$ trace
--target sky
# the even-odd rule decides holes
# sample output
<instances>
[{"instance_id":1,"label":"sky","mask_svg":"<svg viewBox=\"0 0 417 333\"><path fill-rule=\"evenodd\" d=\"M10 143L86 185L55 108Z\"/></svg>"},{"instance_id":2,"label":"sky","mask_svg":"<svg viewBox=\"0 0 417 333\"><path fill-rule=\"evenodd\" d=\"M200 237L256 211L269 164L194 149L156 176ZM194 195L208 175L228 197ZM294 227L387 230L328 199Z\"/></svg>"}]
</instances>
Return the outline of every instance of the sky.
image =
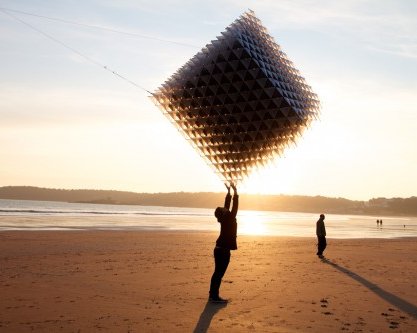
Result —
<instances>
[{"instance_id":1,"label":"sky","mask_svg":"<svg viewBox=\"0 0 417 333\"><path fill-rule=\"evenodd\" d=\"M320 120L314 122L295 146L289 149L270 166L259 170L238 187L242 193L316 195L363 200L379 197L407 197L417 195L417 2L412 0L351 0L343 1L321 0L262 0L252 1L216 0L212 1L72 0L0 0L0 58L0 186L19 185L74 189L108 189L140 192L221 191L225 189L219 178L153 103L148 92L105 70L105 66L146 90L153 91L190 58L248 9L252 9L317 94L321 102Z\"/></svg>"}]
</instances>

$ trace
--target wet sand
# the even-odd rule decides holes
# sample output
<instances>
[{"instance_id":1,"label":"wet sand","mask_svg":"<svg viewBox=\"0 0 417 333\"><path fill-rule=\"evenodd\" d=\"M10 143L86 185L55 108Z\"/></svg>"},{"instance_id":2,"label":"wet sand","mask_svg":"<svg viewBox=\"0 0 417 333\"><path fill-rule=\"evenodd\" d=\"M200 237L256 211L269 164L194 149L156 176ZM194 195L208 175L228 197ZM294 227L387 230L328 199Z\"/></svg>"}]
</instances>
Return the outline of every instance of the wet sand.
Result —
<instances>
[{"instance_id":1,"label":"wet sand","mask_svg":"<svg viewBox=\"0 0 417 333\"><path fill-rule=\"evenodd\" d=\"M98 231L9 231L0 233L0 332L258 332L417 332L417 242L414 238L383 240L379 239L337 240L328 239L327 259L321 261L315 254L316 238L292 238L253 236L238 236L239 249L234 251L221 288L221 296L232 300L227 306L207 304L209 282L213 269L212 249L217 235L213 233Z\"/></svg>"}]
</instances>

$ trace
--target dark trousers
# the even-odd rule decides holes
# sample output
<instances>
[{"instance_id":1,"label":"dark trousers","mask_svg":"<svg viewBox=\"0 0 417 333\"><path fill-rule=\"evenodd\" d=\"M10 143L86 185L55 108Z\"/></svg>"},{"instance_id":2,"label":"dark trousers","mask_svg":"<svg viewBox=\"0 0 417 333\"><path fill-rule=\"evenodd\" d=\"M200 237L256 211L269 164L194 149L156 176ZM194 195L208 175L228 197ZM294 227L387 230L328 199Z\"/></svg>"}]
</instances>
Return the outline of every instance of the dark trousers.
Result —
<instances>
[{"instance_id":1,"label":"dark trousers","mask_svg":"<svg viewBox=\"0 0 417 333\"><path fill-rule=\"evenodd\" d=\"M210 297L219 297L219 290L222 278L224 275L230 261L230 249L216 248L214 249L215 269L211 279L210 290Z\"/></svg>"},{"instance_id":2,"label":"dark trousers","mask_svg":"<svg viewBox=\"0 0 417 333\"><path fill-rule=\"evenodd\" d=\"M318 248L317 255L322 255L327 245L326 238L325 236L318 236L318 245L317 243Z\"/></svg>"}]
</instances>

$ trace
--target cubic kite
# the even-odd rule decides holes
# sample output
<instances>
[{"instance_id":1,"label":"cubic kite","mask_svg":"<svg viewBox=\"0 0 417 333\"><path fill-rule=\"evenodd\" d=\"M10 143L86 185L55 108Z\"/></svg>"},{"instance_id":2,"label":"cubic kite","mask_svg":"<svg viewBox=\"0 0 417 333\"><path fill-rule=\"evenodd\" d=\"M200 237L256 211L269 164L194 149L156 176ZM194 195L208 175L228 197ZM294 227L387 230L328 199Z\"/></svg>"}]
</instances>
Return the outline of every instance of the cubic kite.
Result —
<instances>
[{"instance_id":1,"label":"cubic kite","mask_svg":"<svg viewBox=\"0 0 417 333\"><path fill-rule=\"evenodd\" d=\"M155 91L152 97L166 115L220 176L223 181L236 182L245 178L254 170L281 155L285 148L294 142L319 114L319 103L318 99L299 72L256 17L251 10L241 16L214 40L192 58Z\"/></svg>"}]
</instances>

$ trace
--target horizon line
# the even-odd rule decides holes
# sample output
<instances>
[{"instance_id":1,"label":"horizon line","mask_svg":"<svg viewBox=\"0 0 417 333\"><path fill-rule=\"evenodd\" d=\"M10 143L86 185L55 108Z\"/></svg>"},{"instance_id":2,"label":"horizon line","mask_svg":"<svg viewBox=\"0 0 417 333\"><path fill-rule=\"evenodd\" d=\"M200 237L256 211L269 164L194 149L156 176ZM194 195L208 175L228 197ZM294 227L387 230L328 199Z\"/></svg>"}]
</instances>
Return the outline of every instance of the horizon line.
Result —
<instances>
[{"instance_id":1,"label":"horizon line","mask_svg":"<svg viewBox=\"0 0 417 333\"><path fill-rule=\"evenodd\" d=\"M2 185L0 189L9 187L12 188L22 187L43 189L50 190L78 191L102 191L125 192L139 194L148 194L152 195L159 194L174 194L178 193L195 194L207 193L210 194L222 194L227 191L222 192L204 191L195 192L189 191L182 191L160 192L140 192L129 190L105 189L81 188L65 188L45 187L29 185ZM329 196L317 194L318 195L293 194L275 193L277 194L265 193L257 193L239 192L239 196L241 194L251 196L270 196L268 197L276 196L299 197L320 197L334 199L343 199L351 201L355 201L364 202L377 199L406 199L413 198L417 197L417 195L412 195L408 197L400 197L396 196L392 197L373 197L369 199L365 200L355 199L351 199L340 196Z\"/></svg>"}]
</instances>

